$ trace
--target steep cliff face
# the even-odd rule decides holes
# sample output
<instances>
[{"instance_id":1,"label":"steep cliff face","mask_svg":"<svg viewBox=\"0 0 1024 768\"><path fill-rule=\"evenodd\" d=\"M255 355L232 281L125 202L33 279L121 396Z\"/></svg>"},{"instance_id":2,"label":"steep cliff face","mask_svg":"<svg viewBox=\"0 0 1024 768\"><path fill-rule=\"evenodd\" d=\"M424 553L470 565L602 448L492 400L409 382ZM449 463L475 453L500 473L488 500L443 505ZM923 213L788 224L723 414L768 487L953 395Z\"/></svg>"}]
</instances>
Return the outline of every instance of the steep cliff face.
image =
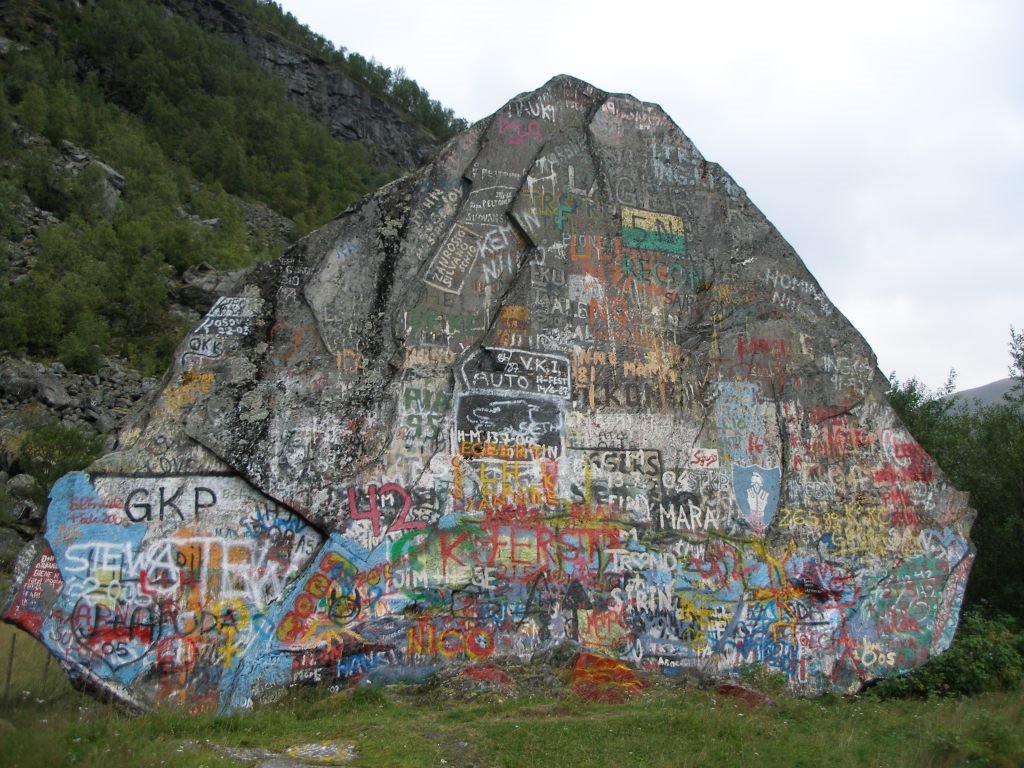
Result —
<instances>
[{"instance_id":1,"label":"steep cliff face","mask_svg":"<svg viewBox=\"0 0 1024 768\"><path fill-rule=\"evenodd\" d=\"M302 51L273 33L260 28L225 0L163 0L165 7L240 46L249 56L284 82L290 100L328 128L340 140L364 142L380 157L405 169L416 169L437 152L437 142L428 132L411 123L387 102L347 77L321 58Z\"/></svg>"},{"instance_id":2,"label":"steep cliff face","mask_svg":"<svg viewBox=\"0 0 1024 768\"><path fill-rule=\"evenodd\" d=\"M78 678L139 707L173 701L197 709L233 709L272 699L287 685L428 674L448 665L551 659L565 648L670 676L689 669L730 677L756 665L780 671L799 692L853 691L867 681L912 669L950 644L973 557L971 509L893 414L870 347L823 293L798 256L722 168L708 161L660 108L562 76L518 98L447 144L431 165L383 188L251 275L234 297L219 300L185 340L147 413L121 432L119 449L53 486L46 534L18 557L18 585L2 614L42 640Z\"/></svg>"}]
</instances>

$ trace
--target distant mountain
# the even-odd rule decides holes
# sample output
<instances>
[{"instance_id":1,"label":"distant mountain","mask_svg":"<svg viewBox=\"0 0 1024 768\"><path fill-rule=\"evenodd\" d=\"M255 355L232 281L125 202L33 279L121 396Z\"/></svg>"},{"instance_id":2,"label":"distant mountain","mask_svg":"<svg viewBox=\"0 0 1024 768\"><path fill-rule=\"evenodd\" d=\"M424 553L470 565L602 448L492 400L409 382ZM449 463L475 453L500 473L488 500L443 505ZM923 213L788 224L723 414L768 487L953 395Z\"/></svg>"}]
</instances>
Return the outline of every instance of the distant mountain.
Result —
<instances>
[{"instance_id":1,"label":"distant mountain","mask_svg":"<svg viewBox=\"0 0 1024 768\"><path fill-rule=\"evenodd\" d=\"M1014 378L1004 378L982 386L960 391L953 394L951 398L956 406L963 406L969 411L974 411L978 405L986 407L1003 403L1003 396L1011 390L1016 382Z\"/></svg>"}]
</instances>

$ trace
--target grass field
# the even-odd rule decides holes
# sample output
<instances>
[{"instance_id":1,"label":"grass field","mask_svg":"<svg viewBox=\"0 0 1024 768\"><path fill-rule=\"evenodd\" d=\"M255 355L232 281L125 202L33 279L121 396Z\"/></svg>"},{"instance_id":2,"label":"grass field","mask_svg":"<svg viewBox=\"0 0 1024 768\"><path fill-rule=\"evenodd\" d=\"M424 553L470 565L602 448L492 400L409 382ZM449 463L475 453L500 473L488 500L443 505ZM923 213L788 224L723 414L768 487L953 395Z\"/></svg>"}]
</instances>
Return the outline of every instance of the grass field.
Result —
<instances>
[{"instance_id":1,"label":"grass field","mask_svg":"<svg viewBox=\"0 0 1024 768\"><path fill-rule=\"evenodd\" d=\"M926 701L882 701L873 697L796 699L778 693L775 706L751 706L712 690L659 686L621 705L585 703L570 693L504 699L496 695L470 700L408 688L362 688L333 695L311 690L300 691L266 708L235 716L190 715L171 710L132 717L72 690L55 661L47 665L45 651L29 636L5 625L0 626L0 719L0 765L12 768L79 766L106 768L161 766L243 766L212 746L267 748L280 752L293 745L336 739L351 741L358 751L354 766L501 766L616 766L882 766L1024 765L1024 692ZM6 683L12 635L16 636L9 688Z\"/></svg>"}]
</instances>

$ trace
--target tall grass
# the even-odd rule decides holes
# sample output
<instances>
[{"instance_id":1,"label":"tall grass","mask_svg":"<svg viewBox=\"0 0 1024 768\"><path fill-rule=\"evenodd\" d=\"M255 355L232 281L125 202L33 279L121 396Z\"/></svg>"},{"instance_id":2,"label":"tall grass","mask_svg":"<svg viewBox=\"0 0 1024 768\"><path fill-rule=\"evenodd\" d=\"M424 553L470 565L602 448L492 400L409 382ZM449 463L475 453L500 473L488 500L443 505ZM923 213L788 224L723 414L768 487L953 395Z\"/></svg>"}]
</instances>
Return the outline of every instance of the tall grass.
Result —
<instances>
[{"instance_id":1,"label":"tall grass","mask_svg":"<svg viewBox=\"0 0 1024 768\"><path fill-rule=\"evenodd\" d=\"M231 716L191 715L175 710L132 717L72 690L54 661L47 666L45 651L26 634L0 626L0 685L4 682L11 639L16 636L11 687L0 708L0 765L16 768L53 768L66 765L106 768L240 765L212 745L268 749L280 752L295 744L338 739L354 742L359 754L353 765L380 768L412 766L494 766L501 768L573 766L643 767L730 766L895 766L1024 765L1024 690L956 699L886 700L876 697L797 699L778 694L775 707L753 707L712 690L656 685L640 697L619 705L586 703L565 691L503 700L496 695L471 701L427 695L410 689L362 687L336 695L302 689L263 709Z\"/></svg>"},{"instance_id":2,"label":"tall grass","mask_svg":"<svg viewBox=\"0 0 1024 768\"><path fill-rule=\"evenodd\" d=\"M20 711L28 707L48 706L64 698L77 698L77 694L69 683L58 662L30 635L10 625L0 623L0 709L9 713L13 710Z\"/></svg>"}]
</instances>

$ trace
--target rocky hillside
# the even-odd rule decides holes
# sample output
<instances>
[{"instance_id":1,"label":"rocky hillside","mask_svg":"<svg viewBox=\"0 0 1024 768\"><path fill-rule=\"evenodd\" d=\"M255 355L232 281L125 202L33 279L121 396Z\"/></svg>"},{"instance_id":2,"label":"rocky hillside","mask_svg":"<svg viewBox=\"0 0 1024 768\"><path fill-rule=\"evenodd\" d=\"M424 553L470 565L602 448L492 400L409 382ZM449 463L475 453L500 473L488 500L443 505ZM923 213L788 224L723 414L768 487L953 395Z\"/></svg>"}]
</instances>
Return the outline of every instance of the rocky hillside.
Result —
<instances>
[{"instance_id":1,"label":"rocky hillside","mask_svg":"<svg viewBox=\"0 0 1024 768\"><path fill-rule=\"evenodd\" d=\"M355 53L343 54L272 4L245 0L106 0L86 4L40 1L0 7L0 325L0 568L39 524L52 472L86 462L112 441L127 413L152 389L184 332L222 295L230 294L251 265L278 255L301 234L329 220L353 201L405 170L419 166L436 152L440 140L464 124L415 85Z\"/></svg>"},{"instance_id":2,"label":"rocky hillside","mask_svg":"<svg viewBox=\"0 0 1024 768\"><path fill-rule=\"evenodd\" d=\"M163 0L164 5L174 13L241 47L250 58L285 83L287 97L316 120L328 127L332 135L339 139L364 143L392 163L406 169L417 168L437 152L437 139L424 128L412 123L389 102L348 76L327 60L286 40L239 11L235 5L225 0Z\"/></svg>"}]
</instances>

